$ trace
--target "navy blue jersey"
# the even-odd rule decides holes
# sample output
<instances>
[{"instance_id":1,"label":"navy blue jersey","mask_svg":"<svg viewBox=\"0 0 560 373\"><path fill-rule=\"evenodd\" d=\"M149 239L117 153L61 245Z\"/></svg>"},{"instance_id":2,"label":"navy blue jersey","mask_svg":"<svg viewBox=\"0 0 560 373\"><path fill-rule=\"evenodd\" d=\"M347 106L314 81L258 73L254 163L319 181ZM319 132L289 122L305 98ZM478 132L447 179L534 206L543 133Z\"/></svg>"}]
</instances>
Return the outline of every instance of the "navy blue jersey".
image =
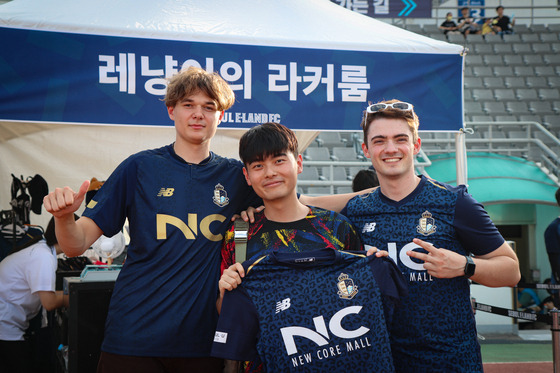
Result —
<instances>
[{"instance_id":1,"label":"navy blue jersey","mask_svg":"<svg viewBox=\"0 0 560 373\"><path fill-rule=\"evenodd\" d=\"M125 264L116 282L110 305L102 351L124 355L172 357L200 357L209 356L217 319L216 302L218 291L221 240L232 216L255 202L257 197L244 179L241 162L221 157L213 153L200 164L189 164L175 154L173 145L145 151L133 155L120 164L88 205L84 215L94 220L107 237L118 233L127 217L130 225L130 241Z\"/></svg>"},{"instance_id":2,"label":"navy blue jersey","mask_svg":"<svg viewBox=\"0 0 560 373\"><path fill-rule=\"evenodd\" d=\"M240 287L225 294L212 352L213 356L236 360L256 360L259 356L267 372L393 372L393 367L386 318L390 316L400 297L406 295L406 284L393 261L387 258L367 257L361 254L325 249L300 253L273 252L254 261L249 260L244 263L246 274Z\"/></svg>"},{"instance_id":3,"label":"navy blue jersey","mask_svg":"<svg viewBox=\"0 0 560 373\"><path fill-rule=\"evenodd\" d=\"M425 251L411 241L415 237L431 243L438 248L444 248L465 255L469 253L480 255L490 253L503 244L504 240L481 205L468 194L464 186L454 187L423 177L418 186L410 195L398 202L388 199L378 189L368 194L352 198L342 212L347 215L360 233L363 243L366 247L370 245L389 252L389 256L393 258L409 283L409 294L395 312L391 338L396 370L400 372L482 372L480 348L477 339L474 316L470 301L469 280L463 277L448 279L438 279L430 276L423 267L423 263L406 255L409 250Z\"/></svg>"}]
</instances>

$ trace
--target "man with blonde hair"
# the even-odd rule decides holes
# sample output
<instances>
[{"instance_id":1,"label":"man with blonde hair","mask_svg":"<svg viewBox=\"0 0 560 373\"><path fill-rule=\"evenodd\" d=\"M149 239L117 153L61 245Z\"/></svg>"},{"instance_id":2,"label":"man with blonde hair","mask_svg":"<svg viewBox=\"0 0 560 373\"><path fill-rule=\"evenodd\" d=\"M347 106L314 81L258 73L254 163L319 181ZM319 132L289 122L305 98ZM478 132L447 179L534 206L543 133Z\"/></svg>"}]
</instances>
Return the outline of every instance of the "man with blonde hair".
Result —
<instances>
[{"instance_id":1,"label":"man with blonde hair","mask_svg":"<svg viewBox=\"0 0 560 373\"><path fill-rule=\"evenodd\" d=\"M170 79L165 100L169 117L174 121L176 132L175 142L161 148L143 151L131 156L120 164L88 204L82 217L74 223L73 214L80 206L88 189L89 181L84 182L77 193L68 187L53 191L43 199L46 209L54 215L59 244L68 256L81 255L101 235L112 236L121 230L126 218L130 227L130 242L125 263L116 282L109 308L98 372L147 372L222 372L223 361L209 357L218 315L216 308L220 270L220 250L222 238L232 216L251 205L258 207L261 203L244 179L241 162L219 156L210 151L210 143L224 114L234 103L234 93L222 77L191 66Z\"/></svg>"}]
</instances>

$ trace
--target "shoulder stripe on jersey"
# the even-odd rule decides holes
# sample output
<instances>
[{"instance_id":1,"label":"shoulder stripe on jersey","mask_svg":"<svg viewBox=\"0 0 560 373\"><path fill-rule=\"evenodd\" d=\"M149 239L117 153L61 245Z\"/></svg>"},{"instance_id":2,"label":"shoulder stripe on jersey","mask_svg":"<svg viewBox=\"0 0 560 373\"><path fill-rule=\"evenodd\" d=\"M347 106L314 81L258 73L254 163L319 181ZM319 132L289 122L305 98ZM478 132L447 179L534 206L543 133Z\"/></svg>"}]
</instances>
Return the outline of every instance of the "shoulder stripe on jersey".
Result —
<instances>
[{"instance_id":1,"label":"shoulder stripe on jersey","mask_svg":"<svg viewBox=\"0 0 560 373\"><path fill-rule=\"evenodd\" d=\"M265 255L261 257L256 260L251 264L247 270L247 271L246 275L247 274L251 271L253 267L266 257L269 255Z\"/></svg>"},{"instance_id":2,"label":"shoulder stripe on jersey","mask_svg":"<svg viewBox=\"0 0 560 373\"><path fill-rule=\"evenodd\" d=\"M428 182L429 182L433 185L441 189L447 190L446 189L445 187L438 184L432 179L428 178L426 178Z\"/></svg>"}]
</instances>

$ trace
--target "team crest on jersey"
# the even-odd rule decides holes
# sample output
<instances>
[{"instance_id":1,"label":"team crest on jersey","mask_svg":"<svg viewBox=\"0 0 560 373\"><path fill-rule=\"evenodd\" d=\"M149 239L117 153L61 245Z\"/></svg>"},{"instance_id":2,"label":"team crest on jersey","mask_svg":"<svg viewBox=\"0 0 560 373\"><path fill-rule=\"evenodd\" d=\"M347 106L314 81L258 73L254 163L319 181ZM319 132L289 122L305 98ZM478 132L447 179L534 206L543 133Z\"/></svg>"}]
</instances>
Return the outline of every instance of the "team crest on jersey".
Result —
<instances>
[{"instance_id":1,"label":"team crest on jersey","mask_svg":"<svg viewBox=\"0 0 560 373\"><path fill-rule=\"evenodd\" d=\"M347 274L341 273L339 277L338 276L338 281L337 286L339 290L337 294L338 294L340 298L345 299L352 299L358 292L358 287L354 283L354 282Z\"/></svg>"},{"instance_id":2,"label":"team crest on jersey","mask_svg":"<svg viewBox=\"0 0 560 373\"><path fill-rule=\"evenodd\" d=\"M425 236L435 233L436 229L435 220L430 212L426 211L422 214L422 218L419 219L419 224L417 227L417 232Z\"/></svg>"},{"instance_id":3,"label":"team crest on jersey","mask_svg":"<svg viewBox=\"0 0 560 373\"><path fill-rule=\"evenodd\" d=\"M227 193L224 188L221 184L217 184L215 187L213 198L213 202L217 205L221 207L223 207L229 204L229 199L227 195Z\"/></svg>"}]
</instances>

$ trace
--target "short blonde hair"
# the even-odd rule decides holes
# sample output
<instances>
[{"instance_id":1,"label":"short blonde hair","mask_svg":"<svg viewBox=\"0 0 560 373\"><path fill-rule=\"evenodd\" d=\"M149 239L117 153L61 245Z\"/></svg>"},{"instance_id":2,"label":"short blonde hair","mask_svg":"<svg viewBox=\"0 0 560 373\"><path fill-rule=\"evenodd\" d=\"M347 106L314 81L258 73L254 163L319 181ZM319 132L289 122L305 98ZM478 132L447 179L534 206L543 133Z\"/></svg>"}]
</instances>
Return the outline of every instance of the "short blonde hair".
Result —
<instances>
[{"instance_id":1,"label":"short blonde hair","mask_svg":"<svg viewBox=\"0 0 560 373\"><path fill-rule=\"evenodd\" d=\"M198 67L190 66L169 79L165 97L164 100L167 107L175 107L177 103L186 97L193 95L199 90L215 101L218 111L223 111L229 109L234 103L235 99L235 95L233 91L226 81L216 73L210 73Z\"/></svg>"}]
</instances>

